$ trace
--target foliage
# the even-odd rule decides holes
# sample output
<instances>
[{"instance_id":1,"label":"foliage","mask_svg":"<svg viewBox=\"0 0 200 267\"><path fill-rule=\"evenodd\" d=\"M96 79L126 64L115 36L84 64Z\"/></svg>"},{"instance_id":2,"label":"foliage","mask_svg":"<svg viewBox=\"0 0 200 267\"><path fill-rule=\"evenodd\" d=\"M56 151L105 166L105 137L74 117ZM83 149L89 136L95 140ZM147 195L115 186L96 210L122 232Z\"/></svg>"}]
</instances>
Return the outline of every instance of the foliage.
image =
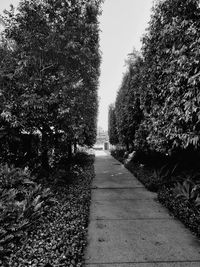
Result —
<instances>
[{"instance_id":1,"label":"foliage","mask_svg":"<svg viewBox=\"0 0 200 267\"><path fill-rule=\"evenodd\" d=\"M20 244L27 236L27 234L44 212L47 206L54 201L50 189L46 188L44 189L41 185L37 185L32 178L27 170L23 170L18 168L10 167L6 166L1 166L0 173L0 248L0 258L7 256L12 252L12 248L16 245L13 244Z\"/></svg>"},{"instance_id":2,"label":"foliage","mask_svg":"<svg viewBox=\"0 0 200 267\"><path fill-rule=\"evenodd\" d=\"M149 98L148 105L149 134L148 141L154 149L166 151L176 146L184 148L191 144L196 148L198 145L198 97L198 91L197 89L199 81L196 75L199 71L198 66L199 57L197 52L199 36L199 18L200 10L198 1L188 0L184 4L178 0L174 1L168 0L156 3L153 11L148 32L143 41L143 53L145 65L145 70L147 82L147 90L144 91L143 99ZM145 108L147 112L147 104Z\"/></svg>"},{"instance_id":3,"label":"foliage","mask_svg":"<svg viewBox=\"0 0 200 267\"><path fill-rule=\"evenodd\" d=\"M126 149L124 148L115 148L117 149L112 149L111 152L111 154L114 158L123 163L125 158L124 158L126 151Z\"/></svg>"},{"instance_id":4,"label":"foliage","mask_svg":"<svg viewBox=\"0 0 200 267\"><path fill-rule=\"evenodd\" d=\"M117 124L116 119L115 109L114 105L110 105L109 107L108 124L108 128L109 142L113 145L115 145L119 143L117 128Z\"/></svg>"},{"instance_id":5,"label":"foliage","mask_svg":"<svg viewBox=\"0 0 200 267\"><path fill-rule=\"evenodd\" d=\"M131 53L127 62L127 71L124 75L121 86L118 92L115 105L116 123L117 127L117 131L119 135L119 141L127 147L127 150L129 150L129 145L133 145L133 141L137 130L142 118L142 112L140 108L140 100L139 95L140 81L139 79L140 67L142 63L142 60L138 52L134 50L132 54ZM112 131L110 128L110 132Z\"/></svg>"},{"instance_id":6,"label":"foliage","mask_svg":"<svg viewBox=\"0 0 200 267\"><path fill-rule=\"evenodd\" d=\"M14 247L12 249L12 253L1 262L2 266L29 266L36 267L41 265L44 266L82 266L84 258L84 251L87 241L87 228L89 216L89 212L91 193L91 182L94 175L94 168L91 160L90 163L84 166L77 164L73 164L71 167L71 184L62 184L48 183L48 185L53 193L56 200L53 205L51 205L41 210L42 211L40 219L35 221L34 228L33 226L22 244L14 243ZM86 162L88 157L82 154L81 156Z\"/></svg>"},{"instance_id":7,"label":"foliage","mask_svg":"<svg viewBox=\"0 0 200 267\"><path fill-rule=\"evenodd\" d=\"M199 185L197 185L193 182L190 180L185 180L182 184L178 182L174 190L174 193L177 198L180 198L189 203L189 204L193 204L195 206L199 206L200 204L200 196Z\"/></svg>"},{"instance_id":8,"label":"foliage","mask_svg":"<svg viewBox=\"0 0 200 267\"><path fill-rule=\"evenodd\" d=\"M79 1L47 1L22 0L16 12L13 8L5 13L3 19L5 23L4 39L10 41L15 44L12 49L2 43L1 50L1 79L0 77L2 107L0 119L1 123L1 129L5 131L8 136L13 128L19 133L39 134L40 140L38 155L44 168L49 169L49 156L56 151L59 155L59 142L66 141L69 158L72 152L72 144L93 145L96 137L97 93L100 61L98 16L100 12L100 0L89 2L85 0ZM63 137L58 139L55 137L62 133Z\"/></svg>"},{"instance_id":9,"label":"foliage","mask_svg":"<svg viewBox=\"0 0 200 267\"><path fill-rule=\"evenodd\" d=\"M167 187L163 187L158 193L158 199L162 204L168 208L173 215L182 221L185 225L187 227L191 229L193 233L196 233L199 237L200 235L200 231L199 227L200 219L200 214L199 207L192 205L187 201L183 201L182 197L176 197L178 196L174 193L174 189L171 187L172 188Z\"/></svg>"},{"instance_id":10,"label":"foliage","mask_svg":"<svg viewBox=\"0 0 200 267\"><path fill-rule=\"evenodd\" d=\"M2 165L0 171L0 188L9 189L22 187L26 185L30 185L29 186L34 184L33 180L30 176L29 170L25 169L24 170L19 168L10 167L7 165Z\"/></svg>"},{"instance_id":11,"label":"foliage","mask_svg":"<svg viewBox=\"0 0 200 267\"><path fill-rule=\"evenodd\" d=\"M72 161L76 164L81 165L79 166L84 166L89 164L90 166L93 162L94 164L94 155L92 154L89 155L87 152L83 151L80 151L76 153L73 157Z\"/></svg>"},{"instance_id":12,"label":"foliage","mask_svg":"<svg viewBox=\"0 0 200 267\"><path fill-rule=\"evenodd\" d=\"M200 112L199 107L199 67L200 13L199 0L188 0L184 1L178 0L165 0L163 1L157 1L154 5L149 26L143 40L141 55L134 52L129 56L128 69L124 76L115 104L117 127L119 135L119 142L127 145L127 151L130 145L134 150L141 150L146 151L151 150L160 152L165 154L170 153L177 149L185 149L190 147L194 149L199 149Z\"/></svg>"}]
</instances>

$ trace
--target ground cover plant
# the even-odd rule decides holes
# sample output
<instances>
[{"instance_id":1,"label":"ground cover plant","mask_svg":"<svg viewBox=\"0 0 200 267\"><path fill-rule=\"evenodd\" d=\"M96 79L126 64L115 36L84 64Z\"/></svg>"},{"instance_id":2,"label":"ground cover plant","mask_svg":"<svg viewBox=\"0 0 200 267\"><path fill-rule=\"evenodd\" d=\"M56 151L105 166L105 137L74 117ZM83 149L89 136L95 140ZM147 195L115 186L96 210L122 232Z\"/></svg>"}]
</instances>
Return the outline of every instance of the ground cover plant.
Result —
<instances>
[{"instance_id":1,"label":"ground cover plant","mask_svg":"<svg viewBox=\"0 0 200 267\"><path fill-rule=\"evenodd\" d=\"M179 184L174 187L162 187L158 192L158 199L164 206L168 208L171 213L172 214L183 222L185 225L187 227L194 233L199 237L200 237L200 219L199 196L199 191L196 187L196 185L192 183L193 182L189 180L185 180L185 181L180 184Z\"/></svg>"},{"instance_id":2,"label":"ground cover plant","mask_svg":"<svg viewBox=\"0 0 200 267\"><path fill-rule=\"evenodd\" d=\"M82 266L83 262L83 254L86 243L87 228L89 212L90 198L90 188L92 179L94 175L93 162L94 156L83 153L75 156L70 169L61 167L62 173L54 172L54 178L47 181L43 180L42 184L38 184L28 171L6 166L2 167L0 175L1 179L0 190L1 190L0 205L1 212L0 219L0 266Z\"/></svg>"}]
</instances>

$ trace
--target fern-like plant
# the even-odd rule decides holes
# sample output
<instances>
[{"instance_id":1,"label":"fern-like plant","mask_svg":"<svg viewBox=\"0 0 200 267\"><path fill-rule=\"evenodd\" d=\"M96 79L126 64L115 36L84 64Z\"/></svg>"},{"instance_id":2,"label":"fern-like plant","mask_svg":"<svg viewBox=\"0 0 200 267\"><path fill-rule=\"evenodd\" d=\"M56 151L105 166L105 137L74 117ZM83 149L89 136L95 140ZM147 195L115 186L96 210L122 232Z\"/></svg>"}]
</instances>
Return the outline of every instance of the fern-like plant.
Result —
<instances>
[{"instance_id":1,"label":"fern-like plant","mask_svg":"<svg viewBox=\"0 0 200 267\"><path fill-rule=\"evenodd\" d=\"M177 198L181 198L182 199L190 204L192 204L197 207L199 207L200 205L200 190L199 185L196 185L193 181L189 180L185 180L183 183L179 183L179 181L174 189L174 193Z\"/></svg>"}]
</instances>

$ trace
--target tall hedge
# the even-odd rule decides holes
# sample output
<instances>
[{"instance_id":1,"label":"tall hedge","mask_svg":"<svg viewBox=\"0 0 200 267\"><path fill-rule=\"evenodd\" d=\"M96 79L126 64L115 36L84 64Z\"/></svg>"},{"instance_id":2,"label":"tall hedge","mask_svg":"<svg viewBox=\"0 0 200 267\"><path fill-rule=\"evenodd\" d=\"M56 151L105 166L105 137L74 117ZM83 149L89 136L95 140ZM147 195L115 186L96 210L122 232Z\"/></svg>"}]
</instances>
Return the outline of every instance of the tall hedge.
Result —
<instances>
[{"instance_id":1,"label":"tall hedge","mask_svg":"<svg viewBox=\"0 0 200 267\"><path fill-rule=\"evenodd\" d=\"M127 61L127 70L123 77L122 83L117 95L115 106L116 120L117 129L119 136L119 141L129 149L130 146L134 146L134 141L136 132L143 117L143 113L140 107L140 92L141 88L140 75L142 67L143 61L139 53L134 50L130 55Z\"/></svg>"},{"instance_id":2,"label":"tall hedge","mask_svg":"<svg viewBox=\"0 0 200 267\"><path fill-rule=\"evenodd\" d=\"M63 141L67 144L68 155L71 155L72 144L93 145L95 141L96 135L97 107L98 109L97 93L100 63L99 40L99 28L98 17L100 13L101 0L90 1L86 0L70 0L64 1L46 0L42 1L36 0L21 0L17 12L13 8L2 17L5 24L5 30L2 34L4 42L10 42L13 46L5 46L1 41L1 51L7 51L0 54L1 58L1 75L0 79L3 108L0 115L1 127L9 135L11 130L20 134L25 132L31 134L39 132L41 136L41 142L39 148L43 167L48 168L48 156L60 146L56 143ZM62 133L62 139L54 137Z\"/></svg>"},{"instance_id":3,"label":"tall hedge","mask_svg":"<svg viewBox=\"0 0 200 267\"><path fill-rule=\"evenodd\" d=\"M144 98L150 96L149 110L148 110L150 122L148 142L156 149L160 150L177 146L187 148L190 144L196 147L199 145L199 121L200 117L199 100L199 60L200 14L199 1L190 0L184 1L174 0L159 1L154 8L148 31L143 41L143 53L145 65L145 78L147 81Z\"/></svg>"},{"instance_id":4,"label":"tall hedge","mask_svg":"<svg viewBox=\"0 0 200 267\"><path fill-rule=\"evenodd\" d=\"M129 70L125 75L115 103L118 124L118 131L121 136L120 142L125 143L127 141L138 148L142 147L166 153L177 148L184 148L192 147L196 150L199 146L200 128L200 93L199 89L200 83L200 55L199 51L200 37L200 6L198 0L165 0L163 1L157 1L154 5L149 26L143 40L141 60L136 72ZM140 110L141 114L139 117L134 117L133 109ZM135 79L135 84L130 82Z\"/></svg>"}]
</instances>

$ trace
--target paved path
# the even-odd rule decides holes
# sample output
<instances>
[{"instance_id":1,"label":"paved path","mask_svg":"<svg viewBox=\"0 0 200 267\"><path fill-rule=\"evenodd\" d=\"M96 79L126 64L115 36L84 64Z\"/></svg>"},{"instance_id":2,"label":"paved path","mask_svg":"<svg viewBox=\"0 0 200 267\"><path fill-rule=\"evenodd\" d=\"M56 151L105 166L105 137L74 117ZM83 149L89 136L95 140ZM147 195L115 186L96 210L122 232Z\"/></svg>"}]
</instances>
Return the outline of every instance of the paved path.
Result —
<instances>
[{"instance_id":1,"label":"paved path","mask_svg":"<svg viewBox=\"0 0 200 267\"><path fill-rule=\"evenodd\" d=\"M85 254L86 266L95 267L110 267L114 266L119 267L158 267L200 267L200 241L187 230L183 225L168 214L167 210L160 205L155 199L156 195L146 190L142 184L126 169L117 161L107 154L99 150L96 156L95 168L96 172L96 176L93 182L88 241L88 246Z\"/></svg>"}]
</instances>

